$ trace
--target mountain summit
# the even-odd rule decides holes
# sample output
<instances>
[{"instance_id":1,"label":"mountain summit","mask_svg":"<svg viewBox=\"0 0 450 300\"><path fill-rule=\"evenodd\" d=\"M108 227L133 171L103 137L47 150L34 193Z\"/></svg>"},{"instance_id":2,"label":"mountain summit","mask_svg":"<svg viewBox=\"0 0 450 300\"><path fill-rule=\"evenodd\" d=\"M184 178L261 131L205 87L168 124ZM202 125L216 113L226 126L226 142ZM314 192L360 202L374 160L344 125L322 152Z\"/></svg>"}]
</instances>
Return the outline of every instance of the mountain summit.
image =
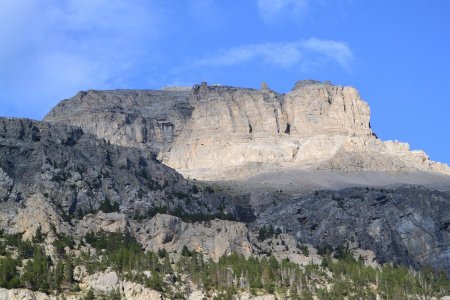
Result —
<instances>
[{"instance_id":1,"label":"mountain summit","mask_svg":"<svg viewBox=\"0 0 450 300\"><path fill-rule=\"evenodd\" d=\"M264 82L260 90L216 85L210 86L203 82L190 88L172 88L159 91L140 90L86 91L60 103L45 117L45 121L67 123L78 126L113 144L151 149L163 163L175 169L186 177L204 180L225 180L267 178L274 174L285 173L284 179L277 178L285 183L307 184L307 178L318 177L315 181L319 186L349 186L357 184L385 184L389 182L426 184L447 181L442 175L450 175L450 169L447 165L431 161L423 151L410 151L408 144L395 141L381 141L371 129L370 120L370 108L354 88L334 85L329 82L304 80L296 83L292 91L282 94L272 91ZM330 178L328 171L337 172L343 180ZM362 180L360 174L367 178Z\"/></svg>"}]
</instances>

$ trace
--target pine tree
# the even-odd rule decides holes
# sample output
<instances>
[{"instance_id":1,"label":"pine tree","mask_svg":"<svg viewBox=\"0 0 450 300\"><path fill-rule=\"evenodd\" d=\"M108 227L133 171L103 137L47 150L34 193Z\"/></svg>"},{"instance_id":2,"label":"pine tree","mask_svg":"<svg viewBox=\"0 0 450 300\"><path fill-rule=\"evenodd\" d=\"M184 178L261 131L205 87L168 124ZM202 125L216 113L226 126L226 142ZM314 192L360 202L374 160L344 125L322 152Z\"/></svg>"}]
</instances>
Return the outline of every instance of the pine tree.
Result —
<instances>
[{"instance_id":1,"label":"pine tree","mask_svg":"<svg viewBox=\"0 0 450 300\"><path fill-rule=\"evenodd\" d=\"M84 298L84 300L95 300L95 296L92 290L90 288L89 290Z\"/></svg>"},{"instance_id":2,"label":"pine tree","mask_svg":"<svg viewBox=\"0 0 450 300\"><path fill-rule=\"evenodd\" d=\"M71 257L67 257L64 262L63 275L63 280L65 284L69 285L73 283L73 274L74 268L73 264L72 259Z\"/></svg>"},{"instance_id":3,"label":"pine tree","mask_svg":"<svg viewBox=\"0 0 450 300\"><path fill-rule=\"evenodd\" d=\"M9 256L5 257L7 258L0 258L0 287L7 288L14 288L18 287L20 283L19 280L19 275L17 271L17 261L13 259Z\"/></svg>"},{"instance_id":4,"label":"pine tree","mask_svg":"<svg viewBox=\"0 0 450 300\"><path fill-rule=\"evenodd\" d=\"M190 252L186 245L184 245L182 249L181 255L187 257L193 256L192 255L191 250Z\"/></svg>"},{"instance_id":5,"label":"pine tree","mask_svg":"<svg viewBox=\"0 0 450 300\"><path fill-rule=\"evenodd\" d=\"M259 241L264 241L267 237L267 232L265 226L264 226L260 228L258 238Z\"/></svg>"},{"instance_id":6,"label":"pine tree","mask_svg":"<svg viewBox=\"0 0 450 300\"><path fill-rule=\"evenodd\" d=\"M64 266L62 262L60 261L59 260L54 270L53 283L52 289L59 291L61 290L61 285L63 281L64 275Z\"/></svg>"}]
</instances>

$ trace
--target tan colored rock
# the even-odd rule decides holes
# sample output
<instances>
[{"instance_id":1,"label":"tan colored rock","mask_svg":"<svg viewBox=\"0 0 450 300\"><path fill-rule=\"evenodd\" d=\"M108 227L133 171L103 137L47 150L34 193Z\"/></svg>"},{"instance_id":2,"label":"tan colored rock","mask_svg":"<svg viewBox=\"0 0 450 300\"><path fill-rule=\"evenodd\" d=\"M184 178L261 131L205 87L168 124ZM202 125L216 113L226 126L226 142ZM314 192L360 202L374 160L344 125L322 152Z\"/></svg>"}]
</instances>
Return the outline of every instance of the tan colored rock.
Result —
<instances>
[{"instance_id":1,"label":"tan colored rock","mask_svg":"<svg viewBox=\"0 0 450 300\"><path fill-rule=\"evenodd\" d=\"M25 202L25 207L18 210L18 215L15 224L19 232L22 232L25 239L29 239L33 237L38 227L41 227L42 232L51 235L53 234L52 227L53 224L58 232L69 233L69 226L64 222L51 204L40 193L28 196Z\"/></svg>"},{"instance_id":2,"label":"tan colored rock","mask_svg":"<svg viewBox=\"0 0 450 300\"><path fill-rule=\"evenodd\" d=\"M82 235L84 235L89 232L96 232L100 231L113 232L125 232L127 228L127 219L125 215L120 213L104 213L100 211L95 214L88 214L83 217L83 219L77 222L76 225L77 232Z\"/></svg>"},{"instance_id":3,"label":"tan colored rock","mask_svg":"<svg viewBox=\"0 0 450 300\"><path fill-rule=\"evenodd\" d=\"M53 256L56 254L55 249L52 244L56 237L55 232L69 235L73 232L71 227L68 223L64 222L52 204L40 193L27 195L21 206L16 206L12 205L5 209L5 206L0 212L0 226L6 229L9 234L20 233L22 234L23 239L28 240L34 237L39 227L42 233L46 235L46 238L44 242L44 248L47 255Z\"/></svg>"},{"instance_id":4,"label":"tan colored rock","mask_svg":"<svg viewBox=\"0 0 450 300\"><path fill-rule=\"evenodd\" d=\"M161 294L157 291L150 289L144 287L143 285L132 282L126 281L122 283L122 291L125 297L125 299L130 300L138 300L142 299L151 300L158 300L163 299Z\"/></svg>"},{"instance_id":5,"label":"tan colored rock","mask_svg":"<svg viewBox=\"0 0 450 300\"><path fill-rule=\"evenodd\" d=\"M48 255L54 255L54 250L52 243L56 238L54 230L58 233L70 234L72 232L70 226L62 220L61 216L56 212L54 206L42 195L37 193L26 196L26 197L23 201L23 205L19 206L12 206L6 209L2 209L0 213L0 225L7 230L8 233L22 233L24 239L31 239L35 234L37 229L40 227L42 232L48 236L45 242L45 250Z\"/></svg>"},{"instance_id":6,"label":"tan colored rock","mask_svg":"<svg viewBox=\"0 0 450 300\"><path fill-rule=\"evenodd\" d=\"M270 294L258 296L253 297L251 294L247 293L244 293L240 295L238 299L241 300L275 300L277 299L274 295Z\"/></svg>"},{"instance_id":7,"label":"tan colored rock","mask_svg":"<svg viewBox=\"0 0 450 300\"><path fill-rule=\"evenodd\" d=\"M54 300L58 299L54 296L50 296L45 294L41 292L34 292L30 290L26 289L13 289L7 290L9 289L0 288L0 300Z\"/></svg>"},{"instance_id":8,"label":"tan colored rock","mask_svg":"<svg viewBox=\"0 0 450 300\"><path fill-rule=\"evenodd\" d=\"M81 92L72 99L62 102L46 116L45 121L71 123L110 141L115 144L137 147L147 147L155 151L163 162L188 177L205 180L230 180L248 178L282 168L293 169L328 170L350 172L429 172L450 175L448 165L432 162L423 151L410 151L407 144L396 142L383 142L374 135L370 126L370 110L368 104L362 100L356 89L313 81L299 81L291 92L279 95L263 84L261 90L216 86L209 86L205 83L193 87L191 91L182 90L148 91L95 91Z\"/></svg>"},{"instance_id":9,"label":"tan colored rock","mask_svg":"<svg viewBox=\"0 0 450 300\"><path fill-rule=\"evenodd\" d=\"M189 296L188 300L201 300L205 299L205 295L202 291L196 290L192 292Z\"/></svg>"},{"instance_id":10,"label":"tan colored rock","mask_svg":"<svg viewBox=\"0 0 450 300\"><path fill-rule=\"evenodd\" d=\"M176 138L171 150L162 157L164 162L189 177L207 180L218 180L250 177L260 173L270 171L273 163L281 163L288 168L313 168L350 171L388 171L407 172L424 171L450 174L448 167L431 161L423 152L410 151L407 144L389 141L384 143L374 136L370 127L370 111L367 103L362 100L356 90L350 87L340 87L327 84L312 84L302 86L285 95L282 102L278 100L277 94L244 90L228 90L224 91L211 89L208 93L200 93L191 117L182 133Z\"/></svg>"},{"instance_id":11,"label":"tan colored rock","mask_svg":"<svg viewBox=\"0 0 450 300\"><path fill-rule=\"evenodd\" d=\"M113 271L106 270L105 272L101 272L90 275L86 277L84 283L83 281L83 286L88 289L90 288L97 291L108 293L118 289L120 282L117 273Z\"/></svg>"},{"instance_id":12,"label":"tan colored rock","mask_svg":"<svg viewBox=\"0 0 450 300\"><path fill-rule=\"evenodd\" d=\"M85 281L85 280L88 275L88 274L87 270L85 266L76 266L74 269L73 276L74 280L78 282L82 282Z\"/></svg>"},{"instance_id":13,"label":"tan colored rock","mask_svg":"<svg viewBox=\"0 0 450 300\"><path fill-rule=\"evenodd\" d=\"M191 223L185 223L179 218L174 216L162 214L158 214L148 221L142 224L137 223L131 225L136 233L138 241L147 250L156 251L163 248L172 253L176 252L180 254L182 249L185 245L191 250L201 252L216 261L220 256L233 252L238 252L248 257L252 252L252 247L247 238L248 231L245 224L237 222L218 220L211 220L209 224Z\"/></svg>"}]
</instances>

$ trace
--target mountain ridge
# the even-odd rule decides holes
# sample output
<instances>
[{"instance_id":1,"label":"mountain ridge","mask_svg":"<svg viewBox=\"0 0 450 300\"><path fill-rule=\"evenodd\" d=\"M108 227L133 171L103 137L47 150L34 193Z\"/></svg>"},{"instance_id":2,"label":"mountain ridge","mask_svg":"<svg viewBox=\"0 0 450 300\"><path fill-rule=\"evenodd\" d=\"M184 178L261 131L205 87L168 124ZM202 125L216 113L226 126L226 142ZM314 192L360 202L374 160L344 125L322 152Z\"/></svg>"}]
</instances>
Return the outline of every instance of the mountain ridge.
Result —
<instances>
[{"instance_id":1,"label":"mountain ridge","mask_svg":"<svg viewBox=\"0 0 450 300\"><path fill-rule=\"evenodd\" d=\"M345 293L365 298L378 296L392 298L408 295L441 297L450 293L450 239L450 179L447 165L431 162L423 152L409 151L408 144L379 140L370 128L370 109L353 88L332 86L329 82L301 81L287 94L277 94L264 84L260 90L201 84L192 88L161 91L131 90L79 92L73 99L61 101L42 121L0 117L0 269L8 268L8 278L0 277L0 297L14 297L51 299L62 294L70 299L101 297L162 299L167 298L212 299L232 293L241 300L260 295L271 299L290 299L298 292L307 298L329 299ZM35 265L46 265L33 277ZM213 284L204 274L217 277ZM57 276L64 269L64 282ZM237 272L236 265L248 268ZM213 268L222 268L219 277Z\"/></svg>"},{"instance_id":2,"label":"mountain ridge","mask_svg":"<svg viewBox=\"0 0 450 300\"><path fill-rule=\"evenodd\" d=\"M433 161L421 150L410 151L408 144L395 141L380 141L370 127L370 109L367 103L361 99L357 90L351 87L343 87L316 81L306 80L297 82L291 92L280 94L273 91L264 83L260 90L222 86L209 86L205 83L195 85L191 90L133 91L93 91L83 92L57 105L43 120L51 122L68 122L109 141L114 144L150 149L156 153L159 160L189 178L207 180L223 180L246 179L259 174L273 172L271 165L280 163L292 168L318 170L335 170L351 172L367 171L407 173L419 171L450 175L450 169L447 165Z\"/></svg>"}]
</instances>

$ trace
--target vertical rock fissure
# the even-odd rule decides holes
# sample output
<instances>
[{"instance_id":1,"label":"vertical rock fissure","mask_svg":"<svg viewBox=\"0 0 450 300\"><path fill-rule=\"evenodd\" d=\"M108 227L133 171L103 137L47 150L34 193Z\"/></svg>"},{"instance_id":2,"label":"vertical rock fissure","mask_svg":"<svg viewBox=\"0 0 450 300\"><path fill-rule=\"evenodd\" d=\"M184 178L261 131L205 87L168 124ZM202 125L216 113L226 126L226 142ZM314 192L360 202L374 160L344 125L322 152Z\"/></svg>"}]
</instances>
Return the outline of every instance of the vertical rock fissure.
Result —
<instances>
[{"instance_id":1,"label":"vertical rock fissure","mask_svg":"<svg viewBox=\"0 0 450 300\"><path fill-rule=\"evenodd\" d=\"M284 132L285 133L290 135L291 128L290 123L287 123L286 126L286 128Z\"/></svg>"},{"instance_id":2,"label":"vertical rock fissure","mask_svg":"<svg viewBox=\"0 0 450 300\"><path fill-rule=\"evenodd\" d=\"M276 109L272 110L274 111L275 118L277 130L277 133L280 133L280 127L279 122L278 113Z\"/></svg>"}]
</instances>

